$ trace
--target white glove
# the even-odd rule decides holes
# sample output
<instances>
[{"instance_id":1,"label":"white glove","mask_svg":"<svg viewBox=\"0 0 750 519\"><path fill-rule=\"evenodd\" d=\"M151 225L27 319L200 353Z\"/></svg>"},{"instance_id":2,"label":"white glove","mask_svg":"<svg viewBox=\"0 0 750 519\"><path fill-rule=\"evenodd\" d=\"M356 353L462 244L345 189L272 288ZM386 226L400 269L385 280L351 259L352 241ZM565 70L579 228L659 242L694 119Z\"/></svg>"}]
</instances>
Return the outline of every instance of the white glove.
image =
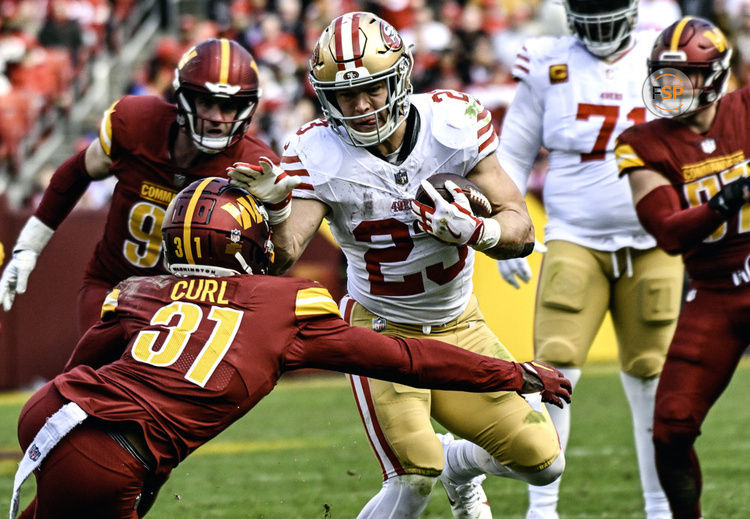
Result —
<instances>
[{"instance_id":1,"label":"white glove","mask_svg":"<svg viewBox=\"0 0 750 519\"><path fill-rule=\"evenodd\" d=\"M269 224L274 225L282 222L287 219L291 211L292 190L302 182L300 177L287 175L282 168L273 164L267 157L260 157L258 166L242 162L237 162L231 167L227 168L227 173L230 178L230 184L247 190L264 203L269 215Z\"/></svg>"},{"instance_id":2,"label":"white glove","mask_svg":"<svg viewBox=\"0 0 750 519\"><path fill-rule=\"evenodd\" d=\"M55 232L33 215L24 226L13 249L13 254L0 279L0 302L6 312L10 311L16 294L22 294L26 291L29 277L35 266L39 255Z\"/></svg>"},{"instance_id":3,"label":"white glove","mask_svg":"<svg viewBox=\"0 0 750 519\"><path fill-rule=\"evenodd\" d=\"M525 283L529 282L532 276L532 272L527 260L524 258L510 258L512 259L500 260L497 261L498 270L505 281L519 290L520 285L516 278L516 277Z\"/></svg>"},{"instance_id":4,"label":"white glove","mask_svg":"<svg viewBox=\"0 0 750 519\"><path fill-rule=\"evenodd\" d=\"M472 213L468 199L461 189L452 181L445 181L445 187L451 194L454 202L450 203L442 197L428 181L422 180L422 187L434 203L434 208L412 199L411 206L412 211L417 218L417 224L424 231L447 243L462 245L467 244L480 251L493 247L499 240L501 233L500 224L492 218L477 217Z\"/></svg>"}]
</instances>

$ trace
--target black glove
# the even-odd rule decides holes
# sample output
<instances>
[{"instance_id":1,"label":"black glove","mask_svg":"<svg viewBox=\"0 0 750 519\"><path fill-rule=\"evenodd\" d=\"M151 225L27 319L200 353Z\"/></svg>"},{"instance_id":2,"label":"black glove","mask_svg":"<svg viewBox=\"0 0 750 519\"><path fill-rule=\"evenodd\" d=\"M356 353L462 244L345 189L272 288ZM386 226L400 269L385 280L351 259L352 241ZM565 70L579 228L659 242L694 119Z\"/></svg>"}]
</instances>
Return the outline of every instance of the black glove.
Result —
<instances>
[{"instance_id":1,"label":"black glove","mask_svg":"<svg viewBox=\"0 0 750 519\"><path fill-rule=\"evenodd\" d=\"M543 402L550 403L558 407L562 408L563 404L562 400L570 404L571 400L572 386L570 382L560 371L553 367L538 361L522 362L521 365L524 370L524 386L521 393L535 392L539 391Z\"/></svg>"},{"instance_id":2,"label":"black glove","mask_svg":"<svg viewBox=\"0 0 750 519\"><path fill-rule=\"evenodd\" d=\"M724 217L728 218L736 214L742 206L750 200L750 179L746 177L742 177L726 185L715 195L709 201L709 207L721 213Z\"/></svg>"}]
</instances>

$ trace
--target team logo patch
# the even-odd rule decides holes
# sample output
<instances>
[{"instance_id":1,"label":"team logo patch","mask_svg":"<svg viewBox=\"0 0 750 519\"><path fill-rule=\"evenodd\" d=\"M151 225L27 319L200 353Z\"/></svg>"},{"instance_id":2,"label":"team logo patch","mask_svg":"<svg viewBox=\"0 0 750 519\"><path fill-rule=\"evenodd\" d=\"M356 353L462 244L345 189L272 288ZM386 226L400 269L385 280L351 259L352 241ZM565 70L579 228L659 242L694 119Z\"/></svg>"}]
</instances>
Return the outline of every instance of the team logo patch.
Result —
<instances>
[{"instance_id":1,"label":"team logo patch","mask_svg":"<svg viewBox=\"0 0 750 519\"><path fill-rule=\"evenodd\" d=\"M37 445L34 442L28 449L27 453L29 457L32 461L36 461L40 458L41 454L41 453Z\"/></svg>"},{"instance_id":2,"label":"team logo patch","mask_svg":"<svg viewBox=\"0 0 750 519\"><path fill-rule=\"evenodd\" d=\"M704 139L701 143L701 148L704 153L709 154L713 153L716 149L716 141L712 138L706 138L708 139Z\"/></svg>"},{"instance_id":3,"label":"team logo patch","mask_svg":"<svg viewBox=\"0 0 750 519\"><path fill-rule=\"evenodd\" d=\"M381 22L380 26L381 28L381 35L384 43L389 50L399 50L403 44L401 39L397 31L389 24L385 22Z\"/></svg>"},{"instance_id":4,"label":"team logo patch","mask_svg":"<svg viewBox=\"0 0 750 519\"><path fill-rule=\"evenodd\" d=\"M352 71L348 71L343 74L343 78L347 80L350 80L359 78L360 74L355 70L350 70Z\"/></svg>"},{"instance_id":5,"label":"team logo patch","mask_svg":"<svg viewBox=\"0 0 750 519\"><path fill-rule=\"evenodd\" d=\"M563 83L568 81L569 77L567 64L558 64L549 66L549 75L550 83L553 84Z\"/></svg>"}]
</instances>

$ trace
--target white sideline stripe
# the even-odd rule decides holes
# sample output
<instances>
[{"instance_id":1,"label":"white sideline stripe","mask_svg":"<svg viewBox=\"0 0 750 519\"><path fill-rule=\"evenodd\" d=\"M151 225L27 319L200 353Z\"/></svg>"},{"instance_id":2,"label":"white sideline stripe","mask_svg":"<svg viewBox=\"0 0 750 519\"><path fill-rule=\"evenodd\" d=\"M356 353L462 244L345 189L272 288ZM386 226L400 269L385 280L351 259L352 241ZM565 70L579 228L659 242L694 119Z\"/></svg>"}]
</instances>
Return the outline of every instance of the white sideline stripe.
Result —
<instances>
[{"instance_id":1,"label":"white sideline stripe","mask_svg":"<svg viewBox=\"0 0 750 519\"><path fill-rule=\"evenodd\" d=\"M386 454L385 449L375 431L373 424L373 418L362 388L362 379L360 376L352 375L351 378L354 391L354 396L359 406L366 433L376 453L377 457L384 467L386 474L395 474L395 468Z\"/></svg>"}]
</instances>

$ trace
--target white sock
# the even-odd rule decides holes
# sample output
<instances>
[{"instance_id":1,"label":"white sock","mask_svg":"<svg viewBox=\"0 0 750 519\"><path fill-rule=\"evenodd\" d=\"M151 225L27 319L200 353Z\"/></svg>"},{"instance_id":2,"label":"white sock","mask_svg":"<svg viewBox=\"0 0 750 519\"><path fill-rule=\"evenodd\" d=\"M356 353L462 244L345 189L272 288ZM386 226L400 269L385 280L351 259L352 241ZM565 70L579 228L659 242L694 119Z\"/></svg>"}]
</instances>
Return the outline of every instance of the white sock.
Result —
<instances>
[{"instance_id":1,"label":"white sock","mask_svg":"<svg viewBox=\"0 0 750 519\"><path fill-rule=\"evenodd\" d=\"M539 516L544 517L543 512L550 516L555 516L559 494L561 476L551 483L546 485L539 486L529 485L528 489L529 495L529 511L533 510L537 512ZM563 453L564 453L568 442L570 431L570 409L568 404L564 403L562 409L552 405L547 405L547 409L553 422L557 431ZM562 367L564 368L557 368L569 379L574 389L581 376L581 368Z\"/></svg>"},{"instance_id":2,"label":"white sock","mask_svg":"<svg viewBox=\"0 0 750 519\"><path fill-rule=\"evenodd\" d=\"M358 515L356 519L411 519L419 517L427 506L432 491L438 478L411 474L394 477L384 481L381 489L364 507Z\"/></svg>"},{"instance_id":3,"label":"white sock","mask_svg":"<svg viewBox=\"0 0 750 519\"><path fill-rule=\"evenodd\" d=\"M498 462L493 456L480 446L466 440L461 439L452 441L448 444L443 443L445 458L445 465L443 471L443 476L460 485L470 481L474 478L485 473L508 478L520 480L538 485L540 481L550 481L558 478L565 466L564 455L560 455L547 468L534 472L518 472Z\"/></svg>"},{"instance_id":4,"label":"white sock","mask_svg":"<svg viewBox=\"0 0 750 519\"><path fill-rule=\"evenodd\" d=\"M658 377L643 379L621 372L620 376L623 388L630 406L634 431L634 436L639 468L641 484L645 502L645 508L647 519L662 519L671 518L669 504L659 482L655 466L654 451L652 440L654 403L655 394L658 381Z\"/></svg>"}]
</instances>

